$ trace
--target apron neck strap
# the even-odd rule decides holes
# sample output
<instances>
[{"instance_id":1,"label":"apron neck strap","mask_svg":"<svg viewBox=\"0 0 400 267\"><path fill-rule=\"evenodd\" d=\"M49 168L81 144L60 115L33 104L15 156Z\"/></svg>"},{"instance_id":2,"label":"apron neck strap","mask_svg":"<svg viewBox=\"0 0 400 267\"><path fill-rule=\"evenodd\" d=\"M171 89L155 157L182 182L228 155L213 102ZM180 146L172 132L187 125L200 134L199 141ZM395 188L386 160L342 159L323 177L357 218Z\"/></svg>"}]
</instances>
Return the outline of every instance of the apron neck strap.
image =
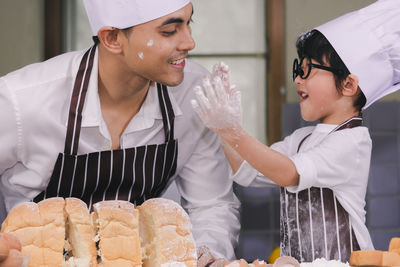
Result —
<instances>
[{"instance_id":1,"label":"apron neck strap","mask_svg":"<svg viewBox=\"0 0 400 267\"><path fill-rule=\"evenodd\" d=\"M351 118L339 125L334 129L330 132L333 132L341 130L348 128L352 128L357 127L362 125L362 122L363 120L361 116L355 116Z\"/></svg>"},{"instance_id":2,"label":"apron neck strap","mask_svg":"<svg viewBox=\"0 0 400 267\"><path fill-rule=\"evenodd\" d=\"M82 111L92 69L93 65L94 57L96 49L96 43L85 53L81 61L76 77L71 99L68 121L66 139L65 145L64 152L71 155L76 155L77 153L81 126L82 116Z\"/></svg>"},{"instance_id":3,"label":"apron neck strap","mask_svg":"<svg viewBox=\"0 0 400 267\"><path fill-rule=\"evenodd\" d=\"M163 122L164 126L164 130L166 142L174 139L174 122L175 116L171 102L169 96L167 86L157 83L157 88L158 96L160 107L162 114Z\"/></svg>"},{"instance_id":4,"label":"apron neck strap","mask_svg":"<svg viewBox=\"0 0 400 267\"><path fill-rule=\"evenodd\" d=\"M333 129L330 133L348 128L352 128L357 127L362 125L362 121L363 121L361 114L359 116L355 116L347 120ZM311 133L307 135L300 141L300 142L298 146L297 152L299 152L300 148L303 143L311 134Z\"/></svg>"}]
</instances>

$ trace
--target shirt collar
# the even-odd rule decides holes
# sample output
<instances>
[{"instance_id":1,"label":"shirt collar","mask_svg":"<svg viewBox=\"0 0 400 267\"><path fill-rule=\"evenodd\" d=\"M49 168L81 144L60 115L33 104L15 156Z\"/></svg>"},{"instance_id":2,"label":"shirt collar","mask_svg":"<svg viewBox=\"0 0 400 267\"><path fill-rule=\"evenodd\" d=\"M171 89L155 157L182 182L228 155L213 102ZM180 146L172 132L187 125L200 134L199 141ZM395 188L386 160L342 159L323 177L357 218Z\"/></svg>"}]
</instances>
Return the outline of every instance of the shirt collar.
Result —
<instances>
[{"instance_id":1,"label":"shirt collar","mask_svg":"<svg viewBox=\"0 0 400 267\"><path fill-rule=\"evenodd\" d=\"M86 96L84 107L82 113L82 127L98 127L105 123L104 122L101 113L100 102L98 92L98 49L96 49L93 66ZM149 128L153 126L156 119L162 119L162 115L155 83L154 83L149 89L146 97L139 111L131 121L127 127L126 132L129 132L141 130ZM168 88L170 100L176 117L182 115L182 111L179 106L170 88Z\"/></svg>"},{"instance_id":2,"label":"shirt collar","mask_svg":"<svg viewBox=\"0 0 400 267\"><path fill-rule=\"evenodd\" d=\"M315 128L314 131L321 132L330 132L338 126L339 125L333 124L328 124L322 123L318 123Z\"/></svg>"},{"instance_id":3,"label":"shirt collar","mask_svg":"<svg viewBox=\"0 0 400 267\"><path fill-rule=\"evenodd\" d=\"M356 126L360 126L357 124L362 124L362 117L360 116L355 116L345 121L340 124L330 124L318 123L316 126L315 130L321 132L330 132L334 131L339 130L342 128L352 128ZM350 124L350 126L346 127L344 127L346 124Z\"/></svg>"}]
</instances>

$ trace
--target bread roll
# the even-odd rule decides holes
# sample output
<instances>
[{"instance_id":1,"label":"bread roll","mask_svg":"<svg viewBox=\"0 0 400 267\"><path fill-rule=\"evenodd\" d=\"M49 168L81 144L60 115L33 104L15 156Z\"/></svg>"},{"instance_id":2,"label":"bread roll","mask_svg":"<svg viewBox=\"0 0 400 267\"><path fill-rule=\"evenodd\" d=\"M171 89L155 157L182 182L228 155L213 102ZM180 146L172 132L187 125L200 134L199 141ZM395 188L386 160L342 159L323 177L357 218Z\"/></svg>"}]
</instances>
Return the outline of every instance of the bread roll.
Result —
<instances>
[{"instance_id":1,"label":"bread roll","mask_svg":"<svg viewBox=\"0 0 400 267\"><path fill-rule=\"evenodd\" d=\"M389 250L392 252L394 252L400 255L400 248L396 248L396 249Z\"/></svg>"},{"instance_id":2,"label":"bread roll","mask_svg":"<svg viewBox=\"0 0 400 267\"><path fill-rule=\"evenodd\" d=\"M91 216L87 207L86 203L76 198L65 198L65 210L67 218L66 243L66 250L70 252L67 257L64 266L67 267L93 267L97 266L97 254L96 245L94 240L95 236L95 230L93 225Z\"/></svg>"},{"instance_id":3,"label":"bread roll","mask_svg":"<svg viewBox=\"0 0 400 267\"><path fill-rule=\"evenodd\" d=\"M185 211L175 202L165 199L150 199L140 206L138 211L132 203L125 201L102 201L93 205L93 211L90 215L86 204L77 198L49 198L38 203L28 202L15 206L9 213L2 225L1 231L15 234L20 239L22 247L22 253L30 255L28 267L133 267L142 266L142 257L144 267L176 267L180 266L191 267L197 266L197 255L189 218Z\"/></svg>"},{"instance_id":4,"label":"bread roll","mask_svg":"<svg viewBox=\"0 0 400 267\"><path fill-rule=\"evenodd\" d=\"M380 266L382 259L383 255L383 251L377 250L356 250L358 251L353 251L350 256L350 265L354 266L373 265Z\"/></svg>"},{"instance_id":5,"label":"bread roll","mask_svg":"<svg viewBox=\"0 0 400 267\"><path fill-rule=\"evenodd\" d=\"M63 198L54 198L52 199L46 199L38 203L41 221L42 225L41 229L42 241L43 259L44 265L53 266L62 266L64 246L65 234L66 229L65 226L65 217L64 212L65 202Z\"/></svg>"},{"instance_id":6,"label":"bread roll","mask_svg":"<svg viewBox=\"0 0 400 267\"><path fill-rule=\"evenodd\" d=\"M350 265L353 266L388 266L392 267L396 266L400 266L400 255L395 252L388 251L370 250L360 250L358 251L352 251L350 258Z\"/></svg>"},{"instance_id":7,"label":"bread roll","mask_svg":"<svg viewBox=\"0 0 400 267\"><path fill-rule=\"evenodd\" d=\"M380 266L388 266L392 267L396 266L400 266L400 255L394 252L386 251L384 251L382 257L382 262Z\"/></svg>"},{"instance_id":8,"label":"bread roll","mask_svg":"<svg viewBox=\"0 0 400 267\"><path fill-rule=\"evenodd\" d=\"M96 267L96 248L93 240L94 232L92 221L85 203L77 199L49 198L38 203L28 202L17 205L12 209L3 223L1 231L15 234L21 242L22 247L21 252L30 255L28 267L44 266L55 267L59 266L88 267ZM64 248L66 244L73 243L71 257L64 263Z\"/></svg>"},{"instance_id":9,"label":"bread roll","mask_svg":"<svg viewBox=\"0 0 400 267\"><path fill-rule=\"evenodd\" d=\"M93 220L98 232L99 244L99 254L101 258L101 262L100 266L107 267L125 267L142 266L142 260L139 233L139 214L132 203L125 201L105 201L99 202L93 205L94 212L93 215Z\"/></svg>"},{"instance_id":10,"label":"bread roll","mask_svg":"<svg viewBox=\"0 0 400 267\"><path fill-rule=\"evenodd\" d=\"M21 242L22 247L21 252L30 256L28 267L45 266L50 266L55 267L62 266L65 229L64 208L65 202L63 198L53 198L42 201L38 204L31 202L22 203L14 207L10 212L2 225L1 231L15 234Z\"/></svg>"},{"instance_id":11,"label":"bread roll","mask_svg":"<svg viewBox=\"0 0 400 267\"><path fill-rule=\"evenodd\" d=\"M400 250L400 239L399 237L395 237L393 238L392 238L389 244L388 252L389 251L398 250L396 251Z\"/></svg>"},{"instance_id":12,"label":"bread roll","mask_svg":"<svg viewBox=\"0 0 400 267\"><path fill-rule=\"evenodd\" d=\"M140 214L139 219L141 242L143 253L143 267L155 267L180 266L195 267L197 264L197 257L195 243L191 231L191 225L189 217L182 207L175 202L171 200L159 198L154 198L146 201L138 207Z\"/></svg>"}]
</instances>

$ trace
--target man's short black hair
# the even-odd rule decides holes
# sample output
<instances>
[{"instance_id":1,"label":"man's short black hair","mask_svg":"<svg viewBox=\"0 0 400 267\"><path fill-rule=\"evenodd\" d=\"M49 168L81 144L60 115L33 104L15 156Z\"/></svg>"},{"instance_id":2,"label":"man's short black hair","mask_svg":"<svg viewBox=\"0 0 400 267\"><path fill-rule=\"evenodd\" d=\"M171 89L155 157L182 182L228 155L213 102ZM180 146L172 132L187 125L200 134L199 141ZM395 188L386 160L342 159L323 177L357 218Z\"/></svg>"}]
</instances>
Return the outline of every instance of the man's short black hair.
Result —
<instances>
[{"instance_id":1,"label":"man's short black hair","mask_svg":"<svg viewBox=\"0 0 400 267\"><path fill-rule=\"evenodd\" d=\"M130 32L131 34L131 29L134 27L132 26L127 28L121 29L126 36L129 37ZM99 38L97 37L99 36L92 36L92 41L93 39L94 44L98 45L100 42Z\"/></svg>"},{"instance_id":2,"label":"man's short black hair","mask_svg":"<svg viewBox=\"0 0 400 267\"><path fill-rule=\"evenodd\" d=\"M99 38L97 37L99 36L92 36L92 41L93 39L94 44L98 45L100 42Z\"/></svg>"},{"instance_id":3,"label":"man's short black hair","mask_svg":"<svg viewBox=\"0 0 400 267\"><path fill-rule=\"evenodd\" d=\"M317 30L313 30L306 32L299 36L296 43L297 52L300 59L306 58L313 59L322 65L329 64L332 68L344 70L342 74L338 74L334 73L334 77L336 86L341 91L343 82L347 77L350 73L348 69L328 40L325 37L322 33ZM360 111L367 101L364 94L361 90L360 93L354 104L354 106Z\"/></svg>"}]
</instances>

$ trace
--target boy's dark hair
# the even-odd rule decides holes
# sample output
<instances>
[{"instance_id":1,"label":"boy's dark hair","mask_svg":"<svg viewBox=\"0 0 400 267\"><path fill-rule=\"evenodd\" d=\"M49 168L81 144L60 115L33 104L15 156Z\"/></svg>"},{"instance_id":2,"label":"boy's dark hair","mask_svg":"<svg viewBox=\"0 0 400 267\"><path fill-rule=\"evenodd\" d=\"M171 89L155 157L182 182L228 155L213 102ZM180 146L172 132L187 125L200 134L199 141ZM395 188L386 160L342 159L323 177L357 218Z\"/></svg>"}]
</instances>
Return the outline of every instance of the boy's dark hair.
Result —
<instances>
[{"instance_id":1,"label":"boy's dark hair","mask_svg":"<svg viewBox=\"0 0 400 267\"><path fill-rule=\"evenodd\" d=\"M341 91L343 82L350 73L348 69L337 53L329 42L322 33L316 30L312 30L302 34L297 40L296 45L298 55L300 59L306 58L315 59L318 63L323 65L327 63L333 68L337 69L341 69L344 71L343 74L338 74L334 73L335 84L339 91ZM360 111L365 104L366 100L364 93L361 90L353 106L359 109Z\"/></svg>"}]
</instances>

